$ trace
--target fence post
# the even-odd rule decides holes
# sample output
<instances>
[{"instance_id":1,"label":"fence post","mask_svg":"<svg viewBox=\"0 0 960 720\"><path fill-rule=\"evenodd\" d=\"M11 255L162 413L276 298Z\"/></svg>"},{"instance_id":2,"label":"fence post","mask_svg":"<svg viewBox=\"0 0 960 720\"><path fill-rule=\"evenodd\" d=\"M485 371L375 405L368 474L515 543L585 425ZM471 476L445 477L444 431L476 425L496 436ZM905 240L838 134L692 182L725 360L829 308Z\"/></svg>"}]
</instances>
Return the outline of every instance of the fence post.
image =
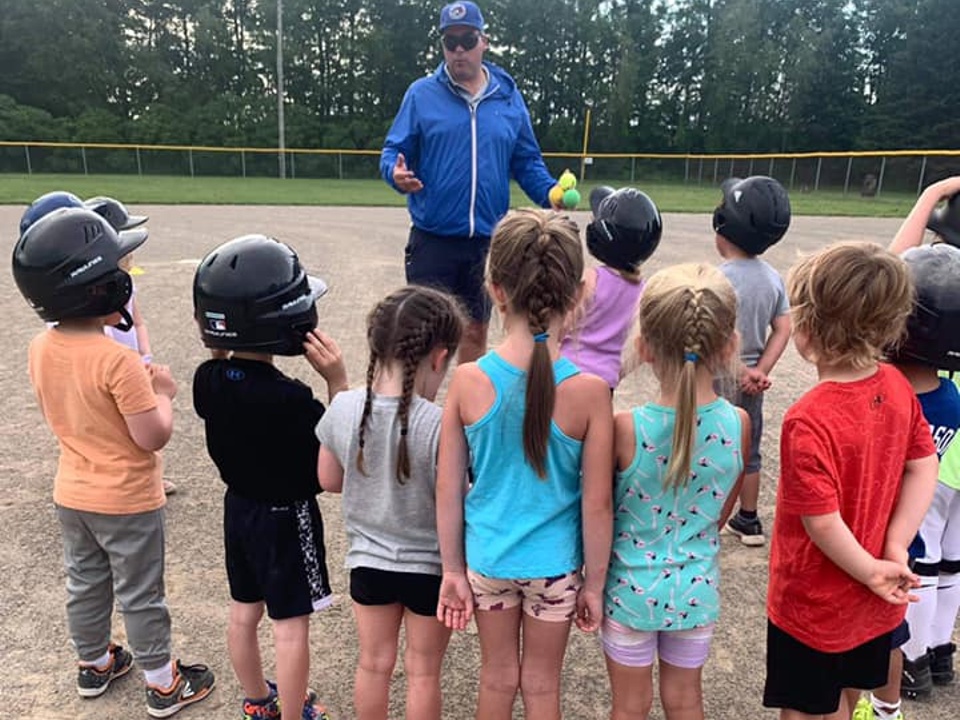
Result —
<instances>
[{"instance_id":1,"label":"fence post","mask_svg":"<svg viewBox=\"0 0 960 720\"><path fill-rule=\"evenodd\" d=\"M795 173L796 167L796 160L795 156L792 160L790 178L789 184L790 190L793 190L794 186Z\"/></svg>"},{"instance_id":2,"label":"fence post","mask_svg":"<svg viewBox=\"0 0 960 720\"><path fill-rule=\"evenodd\" d=\"M927 162L927 157L925 154L922 159L921 167L918 180L917 191L918 197L921 193L923 188L923 184L924 178Z\"/></svg>"},{"instance_id":3,"label":"fence post","mask_svg":"<svg viewBox=\"0 0 960 720\"><path fill-rule=\"evenodd\" d=\"M290 152L290 175L292 179L296 179L295 163L295 159L296 155L294 152Z\"/></svg>"},{"instance_id":4,"label":"fence post","mask_svg":"<svg viewBox=\"0 0 960 720\"><path fill-rule=\"evenodd\" d=\"M87 159L84 145L79 149L81 150L82 166L83 164L84 175L88 175L88 170Z\"/></svg>"},{"instance_id":5,"label":"fence post","mask_svg":"<svg viewBox=\"0 0 960 720\"><path fill-rule=\"evenodd\" d=\"M195 177L194 161L193 156L192 148L188 148L188 155L189 167L191 178Z\"/></svg>"},{"instance_id":6,"label":"fence post","mask_svg":"<svg viewBox=\"0 0 960 720\"><path fill-rule=\"evenodd\" d=\"M714 166L713 179L713 184L715 185L717 184L718 172L718 168L719 158L715 158Z\"/></svg>"},{"instance_id":7,"label":"fence post","mask_svg":"<svg viewBox=\"0 0 960 720\"><path fill-rule=\"evenodd\" d=\"M142 171L142 162L140 150L140 146L135 146L135 151L137 166L138 176L142 176L143 172Z\"/></svg>"},{"instance_id":8,"label":"fence post","mask_svg":"<svg viewBox=\"0 0 960 720\"><path fill-rule=\"evenodd\" d=\"M885 171L886 160L886 156L881 157L881 166L878 180L877 191L876 196L879 197L881 193Z\"/></svg>"},{"instance_id":9,"label":"fence post","mask_svg":"<svg viewBox=\"0 0 960 720\"><path fill-rule=\"evenodd\" d=\"M685 167L684 184L688 183L689 179L689 157L685 157Z\"/></svg>"},{"instance_id":10,"label":"fence post","mask_svg":"<svg viewBox=\"0 0 960 720\"><path fill-rule=\"evenodd\" d=\"M815 185L814 190L815 192L819 190L819 186L822 166L822 157L818 157L817 168L815 178Z\"/></svg>"},{"instance_id":11,"label":"fence post","mask_svg":"<svg viewBox=\"0 0 960 720\"><path fill-rule=\"evenodd\" d=\"M29 150L29 145L24 145L25 156L28 175L32 175L32 167L30 155Z\"/></svg>"},{"instance_id":12,"label":"fence post","mask_svg":"<svg viewBox=\"0 0 960 720\"><path fill-rule=\"evenodd\" d=\"M241 148L240 153L242 177L246 179L245 151Z\"/></svg>"},{"instance_id":13,"label":"fence post","mask_svg":"<svg viewBox=\"0 0 960 720\"><path fill-rule=\"evenodd\" d=\"M775 158L771 157L770 160L768 172L768 176L772 178L773 176L774 178L774 168Z\"/></svg>"},{"instance_id":14,"label":"fence post","mask_svg":"<svg viewBox=\"0 0 960 720\"><path fill-rule=\"evenodd\" d=\"M853 156L848 157L848 163L845 177L844 190L843 192L845 196L848 193L850 177L851 176Z\"/></svg>"},{"instance_id":15,"label":"fence post","mask_svg":"<svg viewBox=\"0 0 960 720\"><path fill-rule=\"evenodd\" d=\"M748 177L753 175L754 159L751 157L749 161L748 168L748 174L747 172Z\"/></svg>"},{"instance_id":16,"label":"fence post","mask_svg":"<svg viewBox=\"0 0 960 720\"><path fill-rule=\"evenodd\" d=\"M698 185L702 184L703 168L703 158L701 157L699 158L698 181Z\"/></svg>"},{"instance_id":17,"label":"fence post","mask_svg":"<svg viewBox=\"0 0 960 720\"><path fill-rule=\"evenodd\" d=\"M343 181L343 157L342 153L338 153L338 179Z\"/></svg>"},{"instance_id":18,"label":"fence post","mask_svg":"<svg viewBox=\"0 0 960 720\"><path fill-rule=\"evenodd\" d=\"M728 177L732 177L734 176L735 164L735 160L731 157L729 170Z\"/></svg>"},{"instance_id":19,"label":"fence post","mask_svg":"<svg viewBox=\"0 0 960 720\"><path fill-rule=\"evenodd\" d=\"M631 155L631 168L630 177L631 183L635 183L635 175L636 157Z\"/></svg>"}]
</instances>

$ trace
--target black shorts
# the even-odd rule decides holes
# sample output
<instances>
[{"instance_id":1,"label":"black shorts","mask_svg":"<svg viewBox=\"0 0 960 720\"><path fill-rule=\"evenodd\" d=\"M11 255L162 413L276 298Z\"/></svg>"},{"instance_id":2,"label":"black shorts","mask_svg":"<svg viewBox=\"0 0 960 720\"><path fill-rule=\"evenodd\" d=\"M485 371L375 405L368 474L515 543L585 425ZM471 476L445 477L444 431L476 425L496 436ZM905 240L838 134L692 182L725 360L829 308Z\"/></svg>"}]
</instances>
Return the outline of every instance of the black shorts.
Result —
<instances>
[{"instance_id":1,"label":"black shorts","mask_svg":"<svg viewBox=\"0 0 960 720\"><path fill-rule=\"evenodd\" d=\"M891 646L892 632L888 632L848 651L836 653L821 652L809 647L767 621L767 672L762 704L766 707L790 709L813 715L826 715L838 710L843 689L848 688L868 690L886 685Z\"/></svg>"},{"instance_id":2,"label":"black shorts","mask_svg":"<svg viewBox=\"0 0 960 720\"><path fill-rule=\"evenodd\" d=\"M322 518L315 498L283 504L269 504L246 499L228 490L224 499L224 536L227 576L232 600L244 603L265 602L269 618L282 619L304 616L330 605L332 598L325 558Z\"/></svg>"},{"instance_id":3,"label":"black shorts","mask_svg":"<svg viewBox=\"0 0 960 720\"><path fill-rule=\"evenodd\" d=\"M895 650L901 647L908 642L911 636L907 620L903 620L899 626L891 633L891 648Z\"/></svg>"},{"instance_id":4,"label":"black shorts","mask_svg":"<svg viewBox=\"0 0 960 720\"><path fill-rule=\"evenodd\" d=\"M478 322L488 322L491 312L491 303L485 287L484 278L486 259L490 244L490 237L452 237L440 236L412 227L405 250L405 271L407 283L429 286L444 290L457 297L461 302L472 320Z\"/></svg>"},{"instance_id":5,"label":"black shorts","mask_svg":"<svg viewBox=\"0 0 960 720\"><path fill-rule=\"evenodd\" d=\"M420 616L434 616L437 611L441 576L428 574L396 572L364 567L352 569L350 575L350 592L352 600L361 605L371 606L399 604Z\"/></svg>"}]
</instances>

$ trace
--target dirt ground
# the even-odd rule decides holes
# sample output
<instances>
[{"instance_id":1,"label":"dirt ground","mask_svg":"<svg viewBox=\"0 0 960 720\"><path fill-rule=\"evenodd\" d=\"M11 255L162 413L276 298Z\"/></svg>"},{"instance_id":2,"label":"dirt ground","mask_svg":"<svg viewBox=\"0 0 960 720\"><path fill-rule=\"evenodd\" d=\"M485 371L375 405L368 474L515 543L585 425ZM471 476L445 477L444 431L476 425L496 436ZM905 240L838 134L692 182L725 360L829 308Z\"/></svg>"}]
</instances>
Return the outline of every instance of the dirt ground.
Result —
<instances>
[{"instance_id":1,"label":"dirt ground","mask_svg":"<svg viewBox=\"0 0 960 720\"><path fill-rule=\"evenodd\" d=\"M134 210L150 214L151 239L137 252L139 301L149 326L156 360L170 365L181 390L175 403L176 433L165 451L166 475L181 488L168 504L167 590L173 618L175 653L188 662L204 661L216 671L218 688L210 698L181 716L225 720L239 717L242 694L230 669L225 642L228 594L222 556L221 525L222 485L205 451L202 426L191 409L191 372L206 357L192 321L191 282L197 259L220 242L245 233L267 232L293 245L310 271L325 278L332 289L319 305L321 326L341 343L352 382L362 382L365 360L363 317L377 299L403 283L401 259L408 221L403 209L282 207L143 207ZM40 415L26 376L26 347L42 325L18 294L9 271L0 275L0 309L6 319L6 340L0 355L0 393L5 429L0 438L0 526L4 527L0 555L3 581L0 585L0 646L7 677L0 685L0 706L5 717L53 719L66 718L109 720L146 717L140 673L130 673L99 699L81 700L75 690L75 657L66 631L61 547L50 495L57 448ZM718 720L745 720L776 717L759 704L764 676L765 600L767 549L746 548L726 535L721 553L723 610L704 678L706 717ZM337 720L352 718L352 678L357 649L343 562L345 547L338 496L321 497L332 582L341 602L313 618L311 681ZM567 718L608 718L608 683L597 639L573 630L564 670L563 708ZM814 374L790 348L777 366L767 398L761 514L767 528L772 524L780 422L784 409L810 385ZM872 239L886 244L897 228L897 220L796 218L787 239L765 256L784 272L799 254L838 239ZM445 718L472 718L477 686L479 651L475 634L456 634L446 657L444 688ZM665 238L645 272L682 261L717 261L707 215L667 215ZM952 718L960 704L960 685L937 690L932 702L905 704L908 719ZM624 381L615 403L622 410L648 397L652 377L642 372ZM0 249L9 257L22 207L0 206ZM323 383L301 358L280 360L283 369L309 383L325 398ZM402 718L403 675L396 672L391 717ZM272 667L269 626L262 631L266 662ZM115 616L115 637L124 642L123 621ZM656 704L653 717L663 717Z\"/></svg>"}]
</instances>

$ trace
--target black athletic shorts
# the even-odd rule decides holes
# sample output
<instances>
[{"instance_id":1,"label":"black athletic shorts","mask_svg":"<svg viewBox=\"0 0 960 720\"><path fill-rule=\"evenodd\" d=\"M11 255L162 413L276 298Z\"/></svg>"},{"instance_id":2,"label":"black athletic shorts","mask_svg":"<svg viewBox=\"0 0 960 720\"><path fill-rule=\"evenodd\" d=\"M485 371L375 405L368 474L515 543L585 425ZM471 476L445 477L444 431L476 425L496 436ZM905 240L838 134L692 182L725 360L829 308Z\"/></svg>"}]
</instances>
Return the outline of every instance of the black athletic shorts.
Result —
<instances>
[{"instance_id":1,"label":"black athletic shorts","mask_svg":"<svg viewBox=\"0 0 960 720\"><path fill-rule=\"evenodd\" d=\"M767 672L763 700L764 707L791 709L812 715L825 715L837 711L843 688L870 690L886 685L891 646L892 632L885 633L846 652L826 653L811 648L777 627L767 620Z\"/></svg>"},{"instance_id":2,"label":"black athletic shorts","mask_svg":"<svg viewBox=\"0 0 960 720\"><path fill-rule=\"evenodd\" d=\"M478 322L488 322L491 312L491 303L485 287L484 278L486 259L490 244L490 237L456 237L438 236L411 226L408 242L405 249L405 271L407 283L430 286L443 290L457 297L463 305L472 320Z\"/></svg>"},{"instance_id":3,"label":"black athletic shorts","mask_svg":"<svg viewBox=\"0 0 960 720\"><path fill-rule=\"evenodd\" d=\"M441 576L426 574L397 572L361 567L352 569L350 575L350 591L352 600L361 605L374 606L398 603L415 614L423 616L434 616L437 611Z\"/></svg>"},{"instance_id":4,"label":"black athletic shorts","mask_svg":"<svg viewBox=\"0 0 960 720\"><path fill-rule=\"evenodd\" d=\"M232 599L244 603L265 602L268 614L273 620L304 616L331 604L332 598L325 558L322 518L315 498L277 505L249 500L228 490L224 499L224 537L227 575Z\"/></svg>"}]
</instances>

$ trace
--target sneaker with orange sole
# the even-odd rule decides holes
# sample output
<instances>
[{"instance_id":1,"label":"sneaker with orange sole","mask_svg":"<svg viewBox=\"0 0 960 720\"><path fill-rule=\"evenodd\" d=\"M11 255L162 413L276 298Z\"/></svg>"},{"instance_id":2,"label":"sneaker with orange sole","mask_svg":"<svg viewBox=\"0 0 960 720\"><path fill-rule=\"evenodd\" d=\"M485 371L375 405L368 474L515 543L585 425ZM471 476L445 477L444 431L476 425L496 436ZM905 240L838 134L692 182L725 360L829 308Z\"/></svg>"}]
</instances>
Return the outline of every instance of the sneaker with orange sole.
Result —
<instances>
[{"instance_id":1,"label":"sneaker with orange sole","mask_svg":"<svg viewBox=\"0 0 960 720\"><path fill-rule=\"evenodd\" d=\"M148 684L146 690L147 712L151 717L164 718L171 716L187 706L205 699L210 693L215 683L214 673L206 666L201 664L185 665L178 660L174 661L174 680L170 688L159 688Z\"/></svg>"}]
</instances>

